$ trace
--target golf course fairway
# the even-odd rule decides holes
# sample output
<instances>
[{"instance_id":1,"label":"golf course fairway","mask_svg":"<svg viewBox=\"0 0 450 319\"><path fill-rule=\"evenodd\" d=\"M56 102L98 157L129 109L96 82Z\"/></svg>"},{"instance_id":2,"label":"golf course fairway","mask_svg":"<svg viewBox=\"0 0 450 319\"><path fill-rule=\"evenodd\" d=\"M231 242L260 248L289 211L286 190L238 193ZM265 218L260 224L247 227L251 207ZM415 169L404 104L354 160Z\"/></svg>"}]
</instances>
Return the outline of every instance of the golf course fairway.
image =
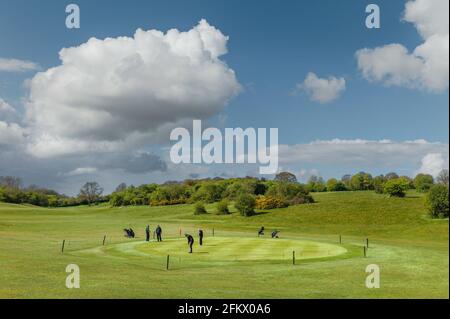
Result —
<instances>
[{"instance_id":1,"label":"golf course fairway","mask_svg":"<svg viewBox=\"0 0 450 319\"><path fill-rule=\"evenodd\" d=\"M231 215L217 215L215 204L206 205L208 214L194 215L194 205L112 207L105 205L47 209L28 205L0 204L0 298L266 298L448 298L449 278L448 219L434 220L427 217L422 193L410 192L406 198L392 198L371 192L314 193L315 203L257 212L253 217L240 216L230 204ZM67 267L74 264L80 269L80 289L66 288ZM369 289L366 285L368 265L377 265L380 270L380 289ZM153 232L158 224L163 228L163 242L145 242L145 228L148 224ZM132 227L137 233L134 239L124 237L123 229ZM190 255L185 233L193 235L195 242ZM204 246L199 246L198 229L204 230ZM258 231L264 225L266 234L258 238ZM273 230L280 231L279 238L270 238Z\"/></svg>"}]
</instances>

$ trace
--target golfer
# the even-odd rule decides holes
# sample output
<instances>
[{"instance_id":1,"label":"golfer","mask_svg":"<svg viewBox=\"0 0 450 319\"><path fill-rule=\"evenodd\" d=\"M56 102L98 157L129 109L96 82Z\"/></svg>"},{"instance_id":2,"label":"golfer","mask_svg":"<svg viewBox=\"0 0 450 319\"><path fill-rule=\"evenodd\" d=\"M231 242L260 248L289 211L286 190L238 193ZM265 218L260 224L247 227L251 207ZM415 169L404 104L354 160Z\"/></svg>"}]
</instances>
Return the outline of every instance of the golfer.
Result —
<instances>
[{"instance_id":1,"label":"golfer","mask_svg":"<svg viewBox=\"0 0 450 319\"><path fill-rule=\"evenodd\" d=\"M157 241L160 242L162 241L162 227L161 229L160 225L158 225L155 232L156 232L157 237Z\"/></svg>"},{"instance_id":2,"label":"golfer","mask_svg":"<svg viewBox=\"0 0 450 319\"><path fill-rule=\"evenodd\" d=\"M203 243L203 238L204 234L202 229L199 229L198 233L199 237L199 243L201 247Z\"/></svg>"},{"instance_id":3,"label":"golfer","mask_svg":"<svg viewBox=\"0 0 450 319\"><path fill-rule=\"evenodd\" d=\"M190 249L189 253L192 253L193 252L192 248L194 243L194 239L193 236L189 235L190 234L185 234L186 239L187 237L189 247Z\"/></svg>"},{"instance_id":4,"label":"golfer","mask_svg":"<svg viewBox=\"0 0 450 319\"><path fill-rule=\"evenodd\" d=\"M151 234L149 225L147 225L145 230L146 236L146 241L148 242L150 239L150 234Z\"/></svg>"},{"instance_id":5,"label":"golfer","mask_svg":"<svg viewBox=\"0 0 450 319\"><path fill-rule=\"evenodd\" d=\"M265 235L264 234L264 230L265 230L264 226L262 226L258 233L258 237L261 236Z\"/></svg>"}]
</instances>

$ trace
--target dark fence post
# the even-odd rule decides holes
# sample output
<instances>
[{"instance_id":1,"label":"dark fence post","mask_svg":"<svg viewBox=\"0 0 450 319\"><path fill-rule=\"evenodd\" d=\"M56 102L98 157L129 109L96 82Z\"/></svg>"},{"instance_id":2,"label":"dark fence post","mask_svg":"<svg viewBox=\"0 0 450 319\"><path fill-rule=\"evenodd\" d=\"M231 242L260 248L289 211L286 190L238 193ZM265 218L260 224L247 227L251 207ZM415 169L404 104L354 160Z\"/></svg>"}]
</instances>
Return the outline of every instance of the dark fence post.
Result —
<instances>
[{"instance_id":1,"label":"dark fence post","mask_svg":"<svg viewBox=\"0 0 450 319\"><path fill-rule=\"evenodd\" d=\"M339 235L339 243L342 244L342 237L343 236Z\"/></svg>"},{"instance_id":2,"label":"dark fence post","mask_svg":"<svg viewBox=\"0 0 450 319\"><path fill-rule=\"evenodd\" d=\"M63 240L61 249L61 253L65 252L64 251L65 244L65 240Z\"/></svg>"},{"instance_id":3,"label":"dark fence post","mask_svg":"<svg viewBox=\"0 0 450 319\"><path fill-rule=\"evenodd\" d=\"M167 261L166 266L166 270L169 270L169 260L170 256L168 254L167 256Z\"/></svg>"},{"instance_id":4,"label":"dark fence post","mask_svg":"<svg viewBox=\"0 0 450 319\"><path fill-rule=\"evenodd\" d=\"M364 245L363 249L364 253L364 257L367 257L366 248Z\"/></svg>"},{"instance_id":5,"label":"dark fence post","mask_svg":"<svg viewBox=\"0 0 450 319\"><path fill-rule=\"evenodd\" d=\"M105 245L106 235L104 235L103 240L102 246L103 245L104 246Z\"/></svg>"},{"instance_id":6,"label":"dark fence post","mask_svg":"<svg viewBox=\"0 0 450 319\"><path fill-rule=\"evenodd\" d=\"M293 265L295 265L295 251L293 251Z\"/></svg>"}]
</instances>

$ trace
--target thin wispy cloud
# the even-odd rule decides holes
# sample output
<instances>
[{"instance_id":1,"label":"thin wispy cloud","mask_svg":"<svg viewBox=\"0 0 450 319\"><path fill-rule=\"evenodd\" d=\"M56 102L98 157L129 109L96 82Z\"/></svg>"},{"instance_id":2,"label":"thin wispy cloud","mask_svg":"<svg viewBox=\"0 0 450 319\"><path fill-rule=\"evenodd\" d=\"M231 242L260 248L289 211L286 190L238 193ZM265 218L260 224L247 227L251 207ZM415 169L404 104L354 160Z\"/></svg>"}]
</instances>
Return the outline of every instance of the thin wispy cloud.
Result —
<instances>
[{"instance_id":1,"label":"thin wispy cloud","mask_svg":"<svg viewBox=\"0 0 450 319\"><path fill-rule=\"evenodd\" d=\"M30 61L25 60L13 59L0 58L0 72L21 72L34 71L39 69L40 68L38 64Z\"/></svg>"}]
</instances>

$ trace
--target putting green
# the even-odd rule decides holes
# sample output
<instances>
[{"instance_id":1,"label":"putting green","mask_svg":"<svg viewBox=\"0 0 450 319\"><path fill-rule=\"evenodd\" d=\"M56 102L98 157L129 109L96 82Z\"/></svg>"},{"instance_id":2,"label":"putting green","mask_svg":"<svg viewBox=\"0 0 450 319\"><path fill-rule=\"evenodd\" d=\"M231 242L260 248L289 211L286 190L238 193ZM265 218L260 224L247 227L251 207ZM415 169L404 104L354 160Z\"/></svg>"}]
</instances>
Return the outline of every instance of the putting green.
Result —
<instances>
[{"instance_id":1,"label":"putting green","mask_svg":"<svg viewBox=\"0 0 450 319\"><path fill-rule=\"evenodd\" d=\"M331 244L310 241L290 239L250 238L240 237L211 237L204 240L203 246L199 246L197 238L193 248L193 254L188 254L188 247L186 239L169 239L162 242L135 242L123 244L119 244L116 248L123 253L129 253L137 255L162 256L170 255L175 257L184 256L197 260L220 261L269 261L291 259L293 250L297 259L311 259L331 257L344 254L348 251L343 247Z\"/></svg>"}]
</instances>

